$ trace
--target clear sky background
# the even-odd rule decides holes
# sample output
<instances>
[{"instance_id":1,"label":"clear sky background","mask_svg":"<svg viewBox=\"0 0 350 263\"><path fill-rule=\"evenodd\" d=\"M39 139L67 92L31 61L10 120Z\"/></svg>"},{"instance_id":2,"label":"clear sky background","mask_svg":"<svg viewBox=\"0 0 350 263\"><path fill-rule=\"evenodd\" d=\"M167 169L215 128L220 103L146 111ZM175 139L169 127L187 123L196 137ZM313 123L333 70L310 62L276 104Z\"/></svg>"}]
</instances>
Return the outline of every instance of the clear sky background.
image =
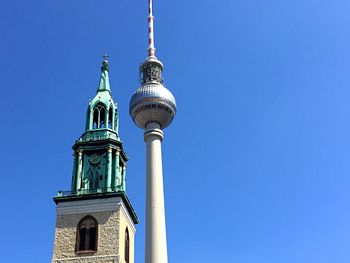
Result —
<instances>
[{"instance_id":1,"label":"clear sky background","mask_svg":"<svg viewBox=\"0 0 350 263\"><path fill-rule=\"evenodd\" d=\"M172 125L164 131L163 155L169 262L310 263L350 263L350 88L350 2L346 0L267 0L200 0L154 0L157 56L165 63L164 82L177 98L178 113ZM0 262L51 262L55 222L55 205L51 198L61 189L66 191L70 186L73 160L71 146L84 130L87 101L94 96L99 79L102 55L107 52L110 56L110 75L113 98L119 103L120 121L120 134L129 158L127 173L127 192L140 219L136 237L136 263L144 262L145 184L145 147L142 130L136 128L128 114L129 99L138 86L138 65L146 58L147 38L147 0L61 0L7 1L0 2L0 76L1 100L0 143L1 215Z\"/></svg>"}]
</instances>

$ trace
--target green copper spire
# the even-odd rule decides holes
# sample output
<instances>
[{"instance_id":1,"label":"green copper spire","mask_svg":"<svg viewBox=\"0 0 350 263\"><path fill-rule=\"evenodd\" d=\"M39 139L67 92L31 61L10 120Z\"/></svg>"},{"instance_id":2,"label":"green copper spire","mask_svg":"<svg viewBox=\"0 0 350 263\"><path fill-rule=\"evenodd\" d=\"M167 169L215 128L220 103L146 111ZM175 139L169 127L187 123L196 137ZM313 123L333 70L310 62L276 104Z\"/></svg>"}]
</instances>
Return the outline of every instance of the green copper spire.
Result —
<instances>
[{"instance_id":1,"label":"green copper spire","mask_svg":"<svg viewBox=\"0 0 350 263\"><path fill-rule=\"evenodd\" d=\"M100 79L96 94L89 102L87 110L85 131L73 145L74 157L71 187L70 191L59 191L57 196L53 197L57 205L60 202L94 199L117 197L121 197L133 220L137 224L137 217L128 199L126 192L126 165L128 158L123 148L123 144L118 133L118 108L112 97L109 80L109 62L105 55L102 63Z\"/></svg>"},{"instance_id":2,"label":"green copper spire","mask_svg":"<svg viewBox=\"0 0 350 263\"><path fill-rule=\"evenodd\" d=\"M100 83L97 91L106 91L110 92L109 75L109 63L107 59L108 57L106 54L104 57L103 63L102 61L101 74Z\"/></svg>"},{"instance_id":3,"label":"green copper spire","mask_svg":"<svg viewBox=\"0 0 350 263\"><path fill-rule=\"evenodd\" d=\"M74 153L74 160L71 191L72 195L98 194L102 193L125 192L126 163L128 159L123 149L123 146L118 133L118 112L117 105L112 98L109 80L109 62L105 56L102 63L100 80L96 95L90 100L88 105L85 131L76 142L73 147Z\"/></svg>"}]
</instances>

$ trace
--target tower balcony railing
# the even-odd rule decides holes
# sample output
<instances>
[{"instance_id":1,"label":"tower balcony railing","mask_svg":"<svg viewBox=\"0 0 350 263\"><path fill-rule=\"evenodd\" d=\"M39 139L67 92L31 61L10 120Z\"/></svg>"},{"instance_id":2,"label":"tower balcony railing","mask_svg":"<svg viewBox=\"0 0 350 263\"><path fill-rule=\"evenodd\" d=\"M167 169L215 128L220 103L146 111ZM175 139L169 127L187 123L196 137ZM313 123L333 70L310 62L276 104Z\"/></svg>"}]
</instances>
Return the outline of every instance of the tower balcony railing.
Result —
<instances>
[{"instance_id":1,"label":"tower balcony railing","mask_svg":"<svg viewBox=\"0 0 350 263\"><path fill-rule=\"evenodd\" d=\"M119 138L116 132L110 129L102 129L98 130L90 130L86 131L83 135L83 136L78 140L83 142L90 141L95 141L109 139L119 140Z\"/></svg>"},{"instance_id":2,"label":"tower balcony railing","mask_svg":"<svg viewBox=\"0 0 350 263\"><path fill-rule=\"evenodd\" d=\"M68 191L58 191L57 197L75 196L80 195L94 194L101 193L105 193L118 192L122 191L122 188L120 187L105 187L103 188L84 189L74 190L73 192L72 190Z\"/></svg>"}]
</instances>

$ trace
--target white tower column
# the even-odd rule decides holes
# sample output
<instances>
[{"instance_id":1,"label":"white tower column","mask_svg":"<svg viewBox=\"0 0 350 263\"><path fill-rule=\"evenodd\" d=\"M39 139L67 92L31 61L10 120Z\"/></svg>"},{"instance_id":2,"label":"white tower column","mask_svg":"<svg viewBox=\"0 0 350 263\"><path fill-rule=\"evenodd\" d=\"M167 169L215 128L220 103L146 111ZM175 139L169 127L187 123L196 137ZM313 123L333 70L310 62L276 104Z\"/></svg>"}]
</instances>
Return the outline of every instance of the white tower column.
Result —
<instances>
[{"instance_id":1,"label":"white tower column","mask_svg":"<svg viewBox=\"0 0 350 263\"><path fill-rule=\"evenodd\" d=\"M155 55L154 38L154 28L153 5L152 0L149 0L149 14L148 18L149 24L149 52L145 62L140 65L141 81L141 86L133 95L130 101L129 108L129 112L133 120L138 127L145 130L144 137L146 144L147 151L146 164L146 240L145 263L168 263L167 252L166 227L164 201L161 143L163 139L163 134L162 130L168 127L174 119L176 112L176 101L173 95L163 84L163 80L162 76L163 66L162 62L158 60Z\"/></svg>"},{"instance_id":2,"label":"white tower column","mask_svg":"<svg viewBox=\"0 0 350 263\"><path fill-rule=\"evenodd\" d=\"M145 263L168 263L167 252L166 229L163 182L162 161L161 145L163 138L163 134L159 124L155 122L147 124L144 135L144 139L146 143L147 152L146 153L146 248Z\"/></svg>"}]
</instances>

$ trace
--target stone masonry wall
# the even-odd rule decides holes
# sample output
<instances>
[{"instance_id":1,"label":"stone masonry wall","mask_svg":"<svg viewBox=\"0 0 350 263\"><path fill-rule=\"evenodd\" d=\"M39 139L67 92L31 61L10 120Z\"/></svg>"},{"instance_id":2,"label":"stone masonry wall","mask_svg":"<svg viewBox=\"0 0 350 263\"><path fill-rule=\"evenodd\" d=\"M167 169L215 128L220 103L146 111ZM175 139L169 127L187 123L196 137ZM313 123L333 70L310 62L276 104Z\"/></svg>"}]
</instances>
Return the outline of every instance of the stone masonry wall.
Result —
<instances>
[{"instance_id":1,"label":"stone masonry wall","mask_svg":"<svg viewBox=\"0 0 350 263\"><path fill-rule=\"evenodd\" d=\"M125 234L126 228L128 228L129 234L129 250L130 248L129 261L130 263L134 263L134 240L135 232L133 231L133 227L123 211L121 211L120 214L120 221L119 225L120 239L119 247L120 263L125 263Z\"/></svg>"},{"instance_id":2,"label":"stone masonry wall","mask_svg":"<svg viewBox=\"0 0 350 263\"><path fill-rule=\"evenodd\" d=\"M56 226L54 246L54 251L52 263L119 263L119 236L120 210L118 206L117 210L100 212L82 213L73 214L57 215L56 222ZM88 215L95 217L98 223L98 235L97 252L89 255L78 255L75 253L76 243L76 237L77 225L81 219Z\"/></svg>"}]
</instances>

